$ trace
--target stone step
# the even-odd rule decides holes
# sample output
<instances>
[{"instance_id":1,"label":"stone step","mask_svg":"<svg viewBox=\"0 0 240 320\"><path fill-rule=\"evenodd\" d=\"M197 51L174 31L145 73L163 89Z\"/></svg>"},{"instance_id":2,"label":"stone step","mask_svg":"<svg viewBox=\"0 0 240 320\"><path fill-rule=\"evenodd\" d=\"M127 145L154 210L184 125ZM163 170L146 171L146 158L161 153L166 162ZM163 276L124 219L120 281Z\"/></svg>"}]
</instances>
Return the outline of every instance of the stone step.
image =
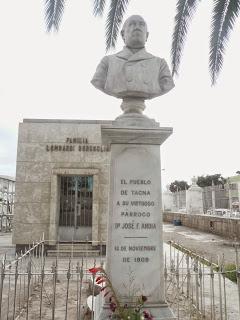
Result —
<instances>
[{"instance_id":1,"label":"stone step","mask_svg":"<svg viewBox=\"0 0 240 320\"><path fill-rule=\"evenodd\" d=\"M100 250L92 250L94 249L88 250L72 250L74 251L70 250L66 249L67 250L48 250L47 252L47 256L50 257L57 257L55 256L64 257L72 257L70 256L77 257L95 257L100 255Z\"/></svg>"},{"instance_id":2,"label":"stone step","mask_svg":"<svg viewBox=\"0 0 240 320\"><path fill-rule=\"evenodd\" d=\"M72 250L72 247L74 251L77 250L90 250L94 249L94 248L91 243L73 243L75 244L67 243L61 243L57 246L56 247L56 251L59 247L59 250Z\"/></svg>"}]
</instances>

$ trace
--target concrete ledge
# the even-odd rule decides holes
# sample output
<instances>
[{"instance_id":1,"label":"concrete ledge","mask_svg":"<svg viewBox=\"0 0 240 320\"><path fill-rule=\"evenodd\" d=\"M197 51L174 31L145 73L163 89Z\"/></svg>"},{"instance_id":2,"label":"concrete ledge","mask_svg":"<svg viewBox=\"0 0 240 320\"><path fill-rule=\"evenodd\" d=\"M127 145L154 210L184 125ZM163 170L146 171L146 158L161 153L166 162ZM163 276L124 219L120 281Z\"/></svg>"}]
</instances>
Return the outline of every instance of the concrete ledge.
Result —
<instances>
[{"instance_id":1,"label":"concrete ledge","mask_svg":"<svg viewBox=\"0 0 240 320\"><path fill-rule=\"evenodd\" d=\"M188 227L211 233L222 236L229 239L235 240L240 240L240 219L236 218L228 218L212 216L202 214L191 214L175 212L163 212L163 221L172 223L176 219L180 219L182 225Z\"/></svg>"}]
</instances>

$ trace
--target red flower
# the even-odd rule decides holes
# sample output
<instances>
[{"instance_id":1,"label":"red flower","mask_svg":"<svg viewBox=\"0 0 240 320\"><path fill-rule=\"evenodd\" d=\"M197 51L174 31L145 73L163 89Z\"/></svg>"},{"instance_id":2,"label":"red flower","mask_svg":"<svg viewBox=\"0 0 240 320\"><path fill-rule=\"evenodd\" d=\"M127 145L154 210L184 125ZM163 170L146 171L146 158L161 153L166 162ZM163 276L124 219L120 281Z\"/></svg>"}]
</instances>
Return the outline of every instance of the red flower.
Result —
<instances>
[{"instance_id":1,"label":"red flower","mask_svg":"<svg viewBox=\"0 0 240 320\"><path fill-rule=\"evenodd\" d=\"M96 279L96 283L97 282L102 279L102 276L98 276Z\"/></svg>"},{"instance_id":2,"label":"red flower","mask_svg":"<svg viewBox=\"0 0 240 320\"><path fill-rule=\"evenodd\" d=\"M98 281L95 282L98 284L100 284L104 282L106 280L102 279Z\"/></svg>"},{"instance_id":3,"label":"red flower","mask_svg":"<svg viewBox=\"0 0 240 320\"><path fill-rule=\"evenodd\" d=\"M106 287L107 286L103 287L99 290L102 291L106 288Z\"/></svg>"},{"instance_id":4,"label":"red flower","mask_svg":"<svg viewBox=\"0 0 240 320\"><path fill-rule=\"evenodd\" d=\"M100 267L92 267L94 268L90 268L89 271L90 273L95 274L103 269Z\"/></svg>"},{"instance_id":5,"label":"red flower","mask_svg":"<svg viewBox=\"0 0 240 320\"><path fill-rule=\"evenodd\" d=\"M150 312L147 311L143 311L143 313L144 319L149 320L153 320L153 317Z\"/></svg>"},{"instance_id":6,"label":"red flower","mask_svg":"<svg viewBox=\"0 0 240 320\"><path fill-rule=\"evenodd\" d=\"M109 306L110 306L110 310L113 312L115 312L117 306L116 305L114 302L111 302Z\"/></svg>"}]
</instances>

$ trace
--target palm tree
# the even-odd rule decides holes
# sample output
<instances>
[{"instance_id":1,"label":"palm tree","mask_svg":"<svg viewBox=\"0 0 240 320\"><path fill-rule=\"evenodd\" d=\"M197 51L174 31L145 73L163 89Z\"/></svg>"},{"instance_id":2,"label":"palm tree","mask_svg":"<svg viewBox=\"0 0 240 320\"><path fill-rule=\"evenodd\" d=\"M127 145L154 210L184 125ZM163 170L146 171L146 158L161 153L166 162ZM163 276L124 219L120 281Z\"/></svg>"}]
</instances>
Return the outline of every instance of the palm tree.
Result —
<instances>
[{"instance_id":1,"label":"palm tree","mask_svg":"<svg viewBox=\"0 0 240 320\"><path fill-rule=\"evenodd\" d=\"M209 61L209 69L213 86L215 84L218 76L223 64L223 58L225 51L227 42L229 38L230 30L233 29L234 24L239 12L240 4L240 0L213 0L213 6L211 26ZM177 5L177 12L175 18L175 24L172 42L172 48L171 52L172 56L172 73L177 75L183 48L189 24L200 0L178 0Z\"/></svg>"},{"instance_id":2,"label":"palm tree","mask_svg":"<svg viewBox=\"0 0 240 320\"><path fill-rule=\"evenodd\" d=\"M223 59L230 33L233 28L240 9L240 0L212 0L213 4L210 39L209 66L209 69L213 86L215 83L223 65ZM172 61L172 74L177 75L189 25L196 10L198 4L201 0L178 0L176 7L175 24L172 39L172 47L171 51ZM120 26L130 0L109 0L109 5L106 23L106 48L107 52L110 48L114 48L118 37ZM58 31L61 19L64 9L65 0L45 0L45 6L47 30L49 31L54 30ZM96 16L102 16L106 8L107 0L89 0L93 2L93 14Z\"/></svg>"},{"instance_id":3,"label":"palm tree","mask_svg":"<svg viewBox=\"0 0 240 320\"><path fill-rule=\"evenodd\" d=\"M49 32L53 30L58 31L59 29L60 23L62 16L64 10L65 0L45 0L45 17L47 29L48 33Z\"/></svg>"}]
</instances>

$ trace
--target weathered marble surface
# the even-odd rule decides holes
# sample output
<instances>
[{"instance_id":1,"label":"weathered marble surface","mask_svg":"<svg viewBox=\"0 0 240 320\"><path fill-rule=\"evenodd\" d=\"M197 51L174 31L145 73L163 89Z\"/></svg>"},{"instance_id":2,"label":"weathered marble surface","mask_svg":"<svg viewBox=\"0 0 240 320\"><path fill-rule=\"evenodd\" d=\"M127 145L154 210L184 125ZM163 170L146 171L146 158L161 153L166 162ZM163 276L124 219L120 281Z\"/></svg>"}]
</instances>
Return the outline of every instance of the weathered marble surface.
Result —
<instances>
[{"instance_id":1,"label":"weathered marble surface","mask_svg":"<svg viewBox=\"0 0 240 320\"><path fill-rule=\"evenodd\" d=\"M197 179L198 178L194 177L192 179L192 184L186 193L186 212L190 214L201 214L204 212L203 209L203 189L197 185Z\"/></svg>"},{"instance_id":2,"label":"weathered marble surface","mask_svg":"<svg viewBox=\"0 0 240 320\"><path fill-rule=\"evenodd\" d=\"M128 287L129 279L131 271L135 279L134 285L141 291L143 295L150 296L155 301L162 301L159 288L163 282L161 278L163 256L160 244L162 240L161 215L161 204L159 146L125 145L112 145L113 172L111 193L112 207L110 210L108 234L110 239L108 243L107 253L110 258L107 260L109 272L115 286L120 294L126 295L126 289L124 285ZM131 216L131 212L140 214L143 216ZM146 248L146 250L137 250L137 248ZM121 277L116 277L116 274L121 274Z\"/></svg>"},{"instance_id":3,"label":"weathered marble surface","mask_svg":"<svg viewBox=\"0 0 240 320\"><path fill-rule=\"evenodd\" d=\"M121 127L117 119L112 126L102 126L102 139L111 143L110 191L109 202L107 257L106 270L122 301L129 301L129 296L147 295L148 299L145 308L151 312L155 319L176 319L165 302L163 269L164 267L162 231L162 210L161 185L160 146L172 132L171 128L128 126L127 120L125 127ZM102 310L101 319L107 319L107 303ZM148 126L149 121L143 117L143 121ZM133 125L132 118L129 122ZM132 284L130 278L134 278Z\"/></svg>"},{"instance_id":4,"label":"weathered marble surface","mask_svg":"<svg viewBox=\"0 0 240 320\"><path fill-rule=\"evenodd\" d=\"M133 15L126 20L124 24L121 32L125 45L122 51L112 55L106 56L102 59L98 66L91 82L98 89L109 95L124 99L129 98L151 99L164 94L171 90L175 86L171 74L171 73L165 60L151 54L146 51L145 46L148 36L148 32L146 23L142 17L137 15Z\"/></svg>"}]
</instances>

